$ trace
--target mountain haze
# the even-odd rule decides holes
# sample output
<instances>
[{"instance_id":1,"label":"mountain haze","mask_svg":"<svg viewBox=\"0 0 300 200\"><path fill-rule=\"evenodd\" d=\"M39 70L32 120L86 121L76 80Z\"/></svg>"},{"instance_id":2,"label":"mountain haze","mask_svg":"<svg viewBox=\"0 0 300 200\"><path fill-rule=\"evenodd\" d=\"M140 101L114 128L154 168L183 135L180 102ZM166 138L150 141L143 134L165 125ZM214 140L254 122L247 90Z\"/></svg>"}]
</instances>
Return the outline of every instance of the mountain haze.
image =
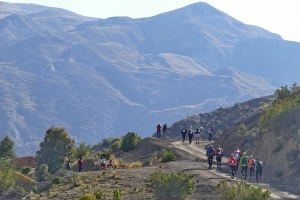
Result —
<instances>
[{"instance_id":1,"label":"mountain haze","mask_svg":"<svg viewBox=\"0 0 300 200\"><path fill-rule=\"evenodd\" d=\"M214 109L221 106L232 105L236 102L270 94L279 86L297 81L297 72L300 61L295 55L300 51L300 44L283 40L280 36L258 27L246 25L239 21L205 3L197 3L169 12L146 18L134 19L127 17L113 17L105 19L88 18L65 10L29 4L13 4L0 2L0 100L1 137L8 133L16 142L18 154L33 154L50 126L63 126L78 142L97 143L103 138L123 135L129 131L136 132L143 137L151 135L154 131L157 123L171 123L189 115Z\"/></svg>"}]
</instances>

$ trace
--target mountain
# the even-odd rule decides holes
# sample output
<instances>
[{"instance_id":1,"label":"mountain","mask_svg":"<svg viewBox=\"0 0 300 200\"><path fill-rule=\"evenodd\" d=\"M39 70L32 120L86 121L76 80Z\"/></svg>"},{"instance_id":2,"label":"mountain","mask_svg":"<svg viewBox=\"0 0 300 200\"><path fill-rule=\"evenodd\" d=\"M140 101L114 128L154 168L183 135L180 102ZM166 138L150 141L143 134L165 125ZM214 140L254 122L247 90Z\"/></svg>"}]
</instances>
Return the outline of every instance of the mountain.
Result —
<instances>
[{"instance_id":1,"label":"mountain","mask_svg":"<svg viewBox=\"0 0 300 200\"><path fill-rule=\"evenodd\" d=\"M0 2L0 99L0 115L2 131L0 137L7 133L15 140L18 155L34 154L47 129L52 126L63 126L77 142L85 142L89 144L95 144L105 137L121 136L130 131L136 132L143 137L151 135L154 131L157 123L171 123L190 115L273 93L276 87L298 81L297 73L291 73L300 62L295 56L300 49L299 43L285 41L278 35L258 27L247 25L204 3L197 3L169 12L146 18L134 19L127 17L113 17L105 19L88 18L65 10L29 4L14 4ZM268 71L270 66L274 66L274 70ZM260 55L264 60L257 59Z\"/></svg>"}]
</instances>

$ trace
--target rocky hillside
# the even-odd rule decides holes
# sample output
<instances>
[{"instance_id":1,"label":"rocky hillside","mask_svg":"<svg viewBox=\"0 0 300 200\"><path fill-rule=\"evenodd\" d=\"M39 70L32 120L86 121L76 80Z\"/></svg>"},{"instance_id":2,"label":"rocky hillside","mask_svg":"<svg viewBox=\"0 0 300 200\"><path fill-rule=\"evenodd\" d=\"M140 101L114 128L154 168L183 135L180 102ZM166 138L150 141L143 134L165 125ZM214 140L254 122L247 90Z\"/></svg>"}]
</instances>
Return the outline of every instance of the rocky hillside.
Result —
<instances>
[{"instance_id":1,"label":"rocky hillside","mask_svg":"<svg viewBox=\"0 0 300 200\"><path fill-rule=\"evenodd\" d=\"M65 10L29 4L15 4L0 2L0 123L2 131L0 137L7 133L15 140L17 155L32 155L36 151L45 131L52 126L63 126L79 142L94 144L104 138L124 135L129 131L133 131L145 138L153 133L158 122L170 124L186 116L210 110L270 94L277 87L287 83L297 81L299 60L300 44L283 40L280 36L258 27L247 25L204 3L197 3L169 12L148 18L134 19L126 17L113 17L105 19L88 18Z\"/></svg>"}]
</instances>

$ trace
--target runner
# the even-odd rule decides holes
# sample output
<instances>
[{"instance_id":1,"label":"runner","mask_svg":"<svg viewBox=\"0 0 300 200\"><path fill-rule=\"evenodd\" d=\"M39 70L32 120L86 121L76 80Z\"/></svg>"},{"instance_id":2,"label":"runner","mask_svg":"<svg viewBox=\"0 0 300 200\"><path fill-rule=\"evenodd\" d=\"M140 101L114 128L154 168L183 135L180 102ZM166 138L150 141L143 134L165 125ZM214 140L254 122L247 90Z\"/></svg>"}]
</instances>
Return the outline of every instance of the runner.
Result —
<instances>
[{"instance_id":1,"label":"runner","mask_svg":"<svg viewBox=\"0 0 300 200\"><path fill-rule=\"evenodd\" d=\"M215 149L216 160L217 164L217 169L220 170L221 170L221 162L223 154L223 150L220 146L220 145L217 146L219 147Z\"/></svg>"},{"instance_id":2,"label":"runner","mask_svg":"<svg viewBox=\"0 0 300 200\"><path fill-rule=\"evenodd\" d=\"M193 134L192 126L191 126L188 132L189 142L191 144L192 144Z\"/></svg>"},{"instance_id":3,"label":"runner","mask_svg":"<svg viewBox=\"0 0 300 200\"><path fill-rule=\"evenodd\" d=\"M240 159L240 164L242 168L242 171L241 172L243 176L244 180L246 180L247 176L247 171L249 162L249 158L246 156L246 152L243 152L243 155Z\"/></svg>"},{"instance_id":4,"label":"runner","mask_svg":"<svg viewBox=\"0 0 300 200\"><path fill-rule=\"evenodd\" d=\"M249 163L248 167L250 171L250 179L255 181L255 177L254 179L255 176L254 169L255 164L255 160L251 154L249 161ZM253 179L252 177L253 174Z\"/></svg>"},{"instance_id":5,"label":"runner","mask_svg":"<svg viewBox=\"0 0 300 200\"><path fill-rule=\"evenodd\" d=\"M237 162L236 157L235 159L234 154L230 154L232 155L228 158L228 162L230 166L231 170L232 173L231 178L234 179L234 174L236 174L236 170Z\"/></svg>"},{"instance_id":6,"label":"runner","mask_svg":"<svg viewBox=\"0 0 300 200\"><path fill-rule=\"evenodd\" d=\"M196 144L199 144L200 142L200 133L201 131L198 127L195 131L195 135L194 133L196 140Z\"/></svg>"},{"instance_id":7,"label":"runner","mask_svg":"<svg viewBox=\"0 0 300 200\"><path fill-rule=\"evenodd\" d=\"M215 154L215 149L214 151L213 145L210 145L208 149L207 150L206 154L208 158L208 166L209 164L208 169L211 170L212 170L212 166L213 158Z\"/></svg>"},{"instance_id":8,"label":"runner","mask_svg":"<svg viewBox=\"0 0 300 200\"><path fill-rule=\"evenodd\" d=\"M259 175L261 180L263 180L262 174L263 164L260 160L261 159L257 158L255 164L255 168L256 178L256 182L258 182L258 175Z\"/></svg>"},{"instance_id":9,"label":"runner","mask_svg":"<svg viewBox=\"0 0 300 200\"><path fill-rule=\"evenodd\" d=\"M187 131L184 127L181 131L182 135L182 142L186 141L185 140L186 135Z\"/></svg>"}]
</instances>

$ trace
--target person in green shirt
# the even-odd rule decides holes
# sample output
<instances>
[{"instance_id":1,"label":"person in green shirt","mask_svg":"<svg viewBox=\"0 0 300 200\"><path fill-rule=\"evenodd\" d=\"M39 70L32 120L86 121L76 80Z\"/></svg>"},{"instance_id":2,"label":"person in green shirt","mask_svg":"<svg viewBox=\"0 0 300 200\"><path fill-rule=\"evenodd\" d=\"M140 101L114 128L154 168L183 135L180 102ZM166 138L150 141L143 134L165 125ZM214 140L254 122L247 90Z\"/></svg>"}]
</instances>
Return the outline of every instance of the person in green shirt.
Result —
<instances>
[{"instance_id":1,"label":"person in green shirt","mask_svg":"<svg viewBox=\"0 0 300 200\"><path fill-rule=\"evenodd\" d=\"M249 158L246 156L246 152L243 152L243 155L240 160L240 165L242 169L241 173L242 173L244 180L246 180L247 176L247 171L249 162Z\"/></svg>"}]
</instances>

